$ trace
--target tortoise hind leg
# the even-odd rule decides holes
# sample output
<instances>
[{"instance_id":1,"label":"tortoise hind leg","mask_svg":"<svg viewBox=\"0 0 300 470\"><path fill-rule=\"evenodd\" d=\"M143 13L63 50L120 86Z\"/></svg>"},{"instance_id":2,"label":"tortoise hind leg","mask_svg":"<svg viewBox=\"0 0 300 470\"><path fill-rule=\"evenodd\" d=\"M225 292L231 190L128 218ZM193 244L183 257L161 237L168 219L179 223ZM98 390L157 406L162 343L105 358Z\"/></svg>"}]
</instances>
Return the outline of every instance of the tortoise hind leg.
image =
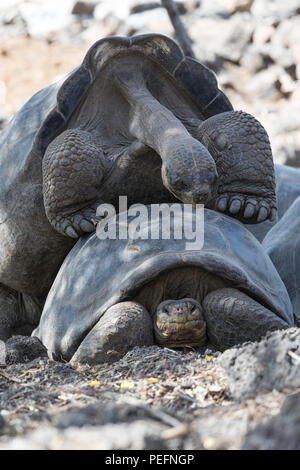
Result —
<instances>
[{"instance_id":1,"label":"tortoise hind leg","mask_svg":"<svg viewBox=\"0 0 300 470\"><path fill-rule=\"evenodd\" d=\"M222 351L235 345L248 341L257 341L269 331L284 329L290 327L287 323L271 311L264 307L254 300L238 290L230 288L222 288L214 291L207 295L203 301L204 315L207 326L207 335L213 346Z\"/></svg>"},{"instance_id":2,"label":"tortoise hind leg","mask_svg":"<svg viewBox=\"0 0 300 470\"><path fill-rule=\"evenodd\" d=\"M154 344L152 320L147 310L140 303L129 301L116 304L107 310L97 323L87 335L71 359L72 362L95 364L107 362L114 362L118 360L130 350L136 346L146 346Z\"/></svg>"},{"instance_id":3,"label":"tortoise hind leg","mask_svg":"<svg viewBox=\"0 0 300 470\"><path fill-rule=\"evenodd\" d=\"M42 304L40 304L34 299L24 295L0 283L0 340L5 341L14 335L30 335L33 330L37 325L42 311Z\"/></svg>"},{"instance_id":4,"label":"tortoise hind leg","mask_svg":"<svg viewBox=\"0 0 300 470\"><path fill-rule=\"evenodd\" d=\"M274 167L271 148L268 136L262 125L252 115L239 111L230 111L213 116L204 121L193 134L206 146L215 160L219 177L217 190L212 199L208 202L207 207L226 213L245 223L258 223L268 219L275 220L277 212L276 205L275 180Z\"/></svg>"}]
</instances>

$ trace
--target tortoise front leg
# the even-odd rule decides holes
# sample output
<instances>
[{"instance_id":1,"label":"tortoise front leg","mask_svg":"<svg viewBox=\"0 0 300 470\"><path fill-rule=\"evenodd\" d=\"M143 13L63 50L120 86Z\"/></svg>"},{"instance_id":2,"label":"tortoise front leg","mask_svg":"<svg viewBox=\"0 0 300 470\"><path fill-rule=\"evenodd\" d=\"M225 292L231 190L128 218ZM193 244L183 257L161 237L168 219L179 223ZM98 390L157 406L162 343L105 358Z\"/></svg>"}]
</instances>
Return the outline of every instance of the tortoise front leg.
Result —
<instances>
[{"instance_id":1,"label":"tortoise front leg","mask_svg":"<svg viewBox=\"0 0 300 470\"><path fill-rule=\"evenodd\" d=\"M104 171L102 162L103 156L101 148L89 132L73 129L64 132L51 142L47 148L43 160L43 192L46 215L52 226L59 232L73 238L77 238L85 232L91 232L95 230L94 218L96 214L96 209L100 203L99 194Z\"/></svg>"},{"instance_id":2,"label":"tortoise front leg","mask_svg":"<svg viewBox=\"0 0 300 470\"><path fill-rule=\"evenodd\" d=\"M207 327L207 335L213 346L222 351L235 345L248 341L257 341L269 331L286 329L290 326L274 313L261 305L250 297L236 289L230 288L224 288L215 290L207 295L203 302L204 315Z\"/></svg>"},{"instance_id":3,"label":"tortoise front leg","mask_svg":"<svg viewBox=\"0 0 300 470\"><path fill-rule=\"evenodd\" d=\"M108 309L98 322L87 335L71 359L72 362L95 364L107 362L114 362L118 360L126 354L130 350L136 346L146 346L154 344L153 335L153 327L151 317L147 310L141 304L131 301L127 301L118 303Z\"/></svg>"},{"instance_id":4,"label":"tortoise front leg","mask_svg":"<svg viewBox=\"0 0 300 470\"><path fill-rule=\"evenodd\" d=\"M268 135L262 125L250 114L240 111L230 111L213 116L204 121L193 135L205 145L215 160L219 177L217 190L215 196L208 202L208 207L228 214L247 224L263 222L268 219L275 221L277 212L276 203L274 163Z\"/></svg>"}]
</instances>

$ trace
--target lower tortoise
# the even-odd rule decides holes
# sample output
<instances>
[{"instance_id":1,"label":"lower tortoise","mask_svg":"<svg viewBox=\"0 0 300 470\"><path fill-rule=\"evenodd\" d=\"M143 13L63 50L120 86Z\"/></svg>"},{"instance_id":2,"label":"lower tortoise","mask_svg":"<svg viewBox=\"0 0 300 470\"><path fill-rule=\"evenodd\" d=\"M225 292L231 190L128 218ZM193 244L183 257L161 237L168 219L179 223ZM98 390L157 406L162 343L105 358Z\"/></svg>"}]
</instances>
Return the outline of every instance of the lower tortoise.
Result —
<instances>
[{"instance_id":1,"label":"lower tortoise","mask_svg":"<svg viewBox=\"0 0 300 470\"><path fill-rule=\"evenodd\" d=\"M141 238L115 239L100 240L95 233L81 238L66 258L48 295L39 326L34 333L44 344L52 358L81 362L94 363L116 360L136 345L158 344L171 347L204 345L208 341L220 351L241 342L257 340L269 330L284 329L294 324L292 306L286 289L275 268L259 242L242 224L227 216L208 209L204 209L204 246L186 247L186 238L174 239L174 226L171 222L170 239L148 239L149 223L159 225L159 220L150 221L150 210L148 205L149 219L140 224L139 233ZM170 214L164 214L161 220L167 223L170 216L176 226L182 219L182 214L170 210ZM195 224L195 211L191 211L185 223ZM127 220L134 220L133 215Z\"/></svg>"}]
</instances>

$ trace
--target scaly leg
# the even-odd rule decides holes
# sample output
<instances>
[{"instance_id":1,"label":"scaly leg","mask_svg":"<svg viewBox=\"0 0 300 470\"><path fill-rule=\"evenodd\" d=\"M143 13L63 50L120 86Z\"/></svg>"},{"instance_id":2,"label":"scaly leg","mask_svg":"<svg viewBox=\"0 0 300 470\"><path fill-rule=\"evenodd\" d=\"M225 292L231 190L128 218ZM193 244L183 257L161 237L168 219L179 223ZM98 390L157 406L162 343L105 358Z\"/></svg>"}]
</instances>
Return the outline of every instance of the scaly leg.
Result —
<instances>
[{"instance_id":1,"label":"scaly leg","mask_svg":"<svg viewBox=\"0 0 300 470\"><path fill-rule=\"evenodd\" d=\"M277 210L276 205L275 180L274 167L271 148L268 136L262 125L251 115L241 111L230 111L211 117L203 122L193 134L206 146L215 161L219 177L217 190L212 199L208 203L207 207L226 213L245 223L258 223L268 219L272 221L276 219Z\"/></svg>"},{"instance_id":2,"label":"scaly leg","mask_svg":"<svg viewBox=\"0 0 300 470\"><path fill-rule=\"evenodd\" d=\"M269 331L279 330L289 328L288 324L274 313L261 305L250 297L236 289L230 288L218 289L208 294L204 299L203 303L204 315L207 326L207 335L213 346L222 351L235 345L248 341L257 341Z\"/></svg>"},{"instance_id":3,"label":"scaly leg","mask_svg":"<svg viewBox=\"0 0 300 470\"><path fill-rule=\"evenodd\" d=\"M96 210L100 203L99 196L103 174L103 156L101 147L89 132L75 129L71 129L64 132L51 142L46 151L43 160L43 190L46 215L52 226L59 232L73 238L77 238L84 233L94 231Z\"/></svg>"},{"instance_id":4,"label":"scaly leg","mask_svg":"<svg viewBox=\"0 0 300 470\"><path fill-rule=\"evenodd\" d=\"M140 303L129 301L116 304L107 310L96 325L92 329L85 338L71 359L72 362L76 362L94 364L116 361L126 354L128 351L136 346L146 346L154 344L152 320L147 310Z\"/></svg>"}]
</instances>

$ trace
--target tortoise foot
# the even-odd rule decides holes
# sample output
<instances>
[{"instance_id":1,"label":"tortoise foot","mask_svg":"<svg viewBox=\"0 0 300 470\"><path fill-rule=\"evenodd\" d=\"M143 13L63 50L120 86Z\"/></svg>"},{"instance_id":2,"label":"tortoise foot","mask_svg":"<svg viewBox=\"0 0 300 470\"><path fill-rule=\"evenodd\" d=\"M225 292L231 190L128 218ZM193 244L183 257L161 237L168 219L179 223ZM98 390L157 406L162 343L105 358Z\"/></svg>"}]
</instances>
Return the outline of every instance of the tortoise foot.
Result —
<instances>
[{"instance_id":1,"label":"tortoise foot","mask_svg":"<svg viewBox=\"0 0 300 470\"><path fill-rule=\"evenodd\" d=\"M235 217L247 223L255 222L259 223L268 219L272 222L276 220L277 214L277 210L274 206L274 201L269 198L254 197L243 194L231 193L223 193L215 200L215 208L219 211Z\"/></svg>"},{"instance_id":2,"label":"tortoise foot","mask_svg":"<svg viewBox=\"0 0 300 470\"><path fill-rule=\"evenodd\" d=\"M122 357L130 350L136 346L146 346L154 344L152 329L152 321L149 313L142 305L136 302L127 301L116 304L108 309L84 339L71 359L72 362L86 363L90 364L109 363L117 361Z\"/></svg>"},{"instance_id":3,"label":"tortoise foot","mask_svg":"<svg viewBox=\"0 0 300 470\"><path fill-rule=\"evenodd\" d=\"M204 315L207 326L207 334L210 341L213 346L222 351L235 345L243 343L247 341L257 341L269 331L279 330L288 328L289 326L285 321L250 297L236 289L230 288L224 288L213 291L205 297L203 303Z\"/></svg>"},{"instance_id":4,"label":"tortoise foot","mask_svg":"<svg viewBox=\"0 0 300 470\"><path fill-rule=\"evenodd\" d=\"M215 161L218 173L218 186L213 197L207 202L207 207L230 215L247 224L263 222L268 219L275 221L277 212L275 186L275 174L271 148L268 136L262 125L252 115L239 111L229 111L209 118L200 125L196 133L197 137L208 149Z\"/></svg>"},{"instance_id":5,"label":"tortoise foot","mask_svg":"<svg viewBox=\"0 0 300 470\"><path fill-rule=\"evenodd\" d=\"M97 202L90 206L78 211L76 211L71 214L66 214L62 213L57 215L55 222L55 227L57 231L70 237L76 239L85 234L95 231L95 226L98 220L96 213L97 208L101 202Z\"/></svg>"},{"instance_id":6,"label":"tortoise foot","mask_svg":"<svg viewBox=\"0 0 300 470\"><path fill-rule=\"evenodd\" d=\"M88 132L75 129L71 129L64 132L51 142L46 151L43 160L43 192L46 215L53 228L60 233L75 239L84 234L95 231L96 209L100 203L99 196L103 174L103 155L101 146L97 139Z\"/></svg>"}]
</instances>

